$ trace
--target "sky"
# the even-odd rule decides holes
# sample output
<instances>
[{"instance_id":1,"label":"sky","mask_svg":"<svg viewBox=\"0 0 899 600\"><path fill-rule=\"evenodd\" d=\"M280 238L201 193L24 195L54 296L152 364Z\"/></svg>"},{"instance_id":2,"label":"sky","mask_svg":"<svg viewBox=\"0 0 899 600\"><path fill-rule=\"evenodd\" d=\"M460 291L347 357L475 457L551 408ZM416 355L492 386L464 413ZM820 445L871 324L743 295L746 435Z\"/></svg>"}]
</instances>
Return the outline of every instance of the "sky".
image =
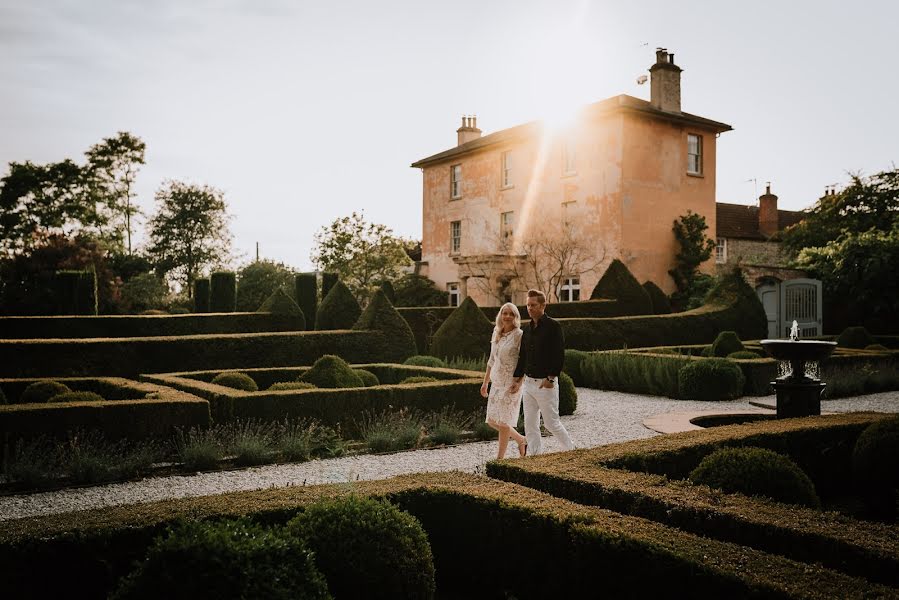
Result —
<instances>
[{"instance_id":1,"label":"sky","mask_svg":"<svg viewBox=\"0 0 899 600\"><path fill-rule=\"evenodd\" d=\"M899 1L716 1L459 0L455 1L147 0L0 0L0 173L7 174L9 162L76 160L92 145L121 131L129 131L147 143L146 161L137 178L138 203L148 215L155 211L154 195L166 178L208 184L225 191L236 252L246 261L255 257L257 241L261 257L308 271L314 233L353 210L405 237L421 238L421 172L410 163L454 146L462 115L476 115L484 135L619 94L649 99L649 86L635 83L655 61L655 47L667 48L682 69L682 110L734 126L719 138L717 152L717 201L751 205L769 180L783 210L811 207L829 184L845 185L850 173L872 174L899 165L895 27L899 20Z\"/></svg>"}]
</instances>

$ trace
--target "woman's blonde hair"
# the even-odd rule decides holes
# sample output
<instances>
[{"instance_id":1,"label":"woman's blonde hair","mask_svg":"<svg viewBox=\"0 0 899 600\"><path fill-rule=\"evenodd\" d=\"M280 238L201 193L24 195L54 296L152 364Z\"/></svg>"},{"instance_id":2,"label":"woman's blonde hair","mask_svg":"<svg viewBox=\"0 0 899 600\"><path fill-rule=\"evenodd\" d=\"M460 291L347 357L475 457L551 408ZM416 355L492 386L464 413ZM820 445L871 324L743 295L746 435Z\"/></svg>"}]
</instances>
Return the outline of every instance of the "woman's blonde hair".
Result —
<instances>
[{"instance_id":1,"label":"woman's blonde hair","mask_svg":"<svg viewBox=\"0 0 899 600\"><path fill-rule=\"evenodd\" d=\"M512 313L514 316L514 324L516 328L520 328L521 324L521 318L519 309L514 303L508 302L501 306L495 319L495 326L492 338L492 342L499 339L499 335L502 329L502 313L506 308L510 308Z\"/></svg>"}]
</instances>

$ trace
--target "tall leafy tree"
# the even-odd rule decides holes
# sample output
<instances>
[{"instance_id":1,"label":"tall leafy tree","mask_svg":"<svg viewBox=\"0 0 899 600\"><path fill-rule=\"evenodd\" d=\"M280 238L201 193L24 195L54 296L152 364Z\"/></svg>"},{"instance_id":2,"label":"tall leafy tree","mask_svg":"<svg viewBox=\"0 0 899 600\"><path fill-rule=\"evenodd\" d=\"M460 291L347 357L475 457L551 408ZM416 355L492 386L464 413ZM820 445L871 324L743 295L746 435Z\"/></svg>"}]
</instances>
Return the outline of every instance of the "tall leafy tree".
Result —
<instances>
[{"instance_id":1,"label":"tall leafy tree","mask_svg":"<svg viewBox=\"0 0 899 600\"><path fill-rule=\"evenodd\" d=\"M336 219L330 226L324 227L315 235L311 259L319 270L337 273L354 295L365 304L383 280L394 280L401 276L403 267L412 265L406 251L406 242L393 234L392 230L384 225L367 222L362 215L354 212L351 216Z\"/></svg>"},{"instance_id":2,"label":"tall leafy tree","mask_svg":"<svg viewBox=\"0 0 899 600\"><path fill-rule=\"evenodd\" d=\"M688 305L694 286L700 281L707 286L709 281L706 277L699 278L699 266L710 258L715 248L715 241L707 237L705 232L708 228L705 217L689 210L673 223L673 231L676 239L680 246L680 250L675 258L675 267L668 271L675 283L677 290L672 296L672 304L681 309Z\"/></svg>"},{"instance_id":3,"label":"tall leafy tree","mask_svg":"<svg viewBox=\"0 0 899 600\"><path fill-rule=\"evenodd\" d=\"M210 186L191 184L169 180L156 193L157 211L148 224L149 242L147 252L158 271L179 282L186 288L188 295L192 293L193 281L202 270L222 267L231 260L231 236L228 226L230 221L223 192Z\"/></svg>"},{"instance_id":4,"label":"tall leafy tree","mask_svg":"<svg viewBox=\"0 0 899 600\"><path fill-rule=\"evenodd\" d=\"M237 273L236 307L239 312L252 312L257 310L276 289L282 289L291 297L295 297L294 283L295 271L284 263L266 260L257 260L241 268Z\"/></svg>"},{"instance_id":5,"label":"tall leafy tree","mask_svg":"<svg viewBox=\"0 0 899 600\"><path fill-rule=\"evenodd\" d=\"M116 136L104 139L90 148L85 154L88 160L87 171L94 192L105 206L116 238L125 238L128 255L132 254L132 242L133 218L141 213L134 202L135 195L134 184L140 166L145 164L145 157L146 144L139 138L127 132L118 132Z\"/></svg>"}]
</instances>

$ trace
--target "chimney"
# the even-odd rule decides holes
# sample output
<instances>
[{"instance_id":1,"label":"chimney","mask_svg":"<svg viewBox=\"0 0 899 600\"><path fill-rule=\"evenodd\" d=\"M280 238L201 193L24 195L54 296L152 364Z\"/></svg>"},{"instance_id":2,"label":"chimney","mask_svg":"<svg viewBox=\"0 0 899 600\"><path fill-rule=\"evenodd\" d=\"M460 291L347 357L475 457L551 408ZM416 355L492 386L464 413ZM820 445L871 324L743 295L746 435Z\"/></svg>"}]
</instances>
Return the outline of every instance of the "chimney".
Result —
<instances>
[{"instance_id":1,"label":"chimney","mask_svg":"<svg viewBox=\"0 0 899 600\"><path fill-rule=\"evenodd\" d=\"M457 128L458 141L457 145L461 145L470 141L481 137L481 130L477 128L477 116L462 116L462 125L458 130Z\"/></svg>"},{"instance_id":2,"label":"chimney","mask_svg":"<svg viewBox=\"0 0 899 600\"><path fill-rule=\"evenodd\" d=\"M656 63L649 69L651 78L651 103L654 107L664 111L677 113L681 112L681 101L680 82L682 69L674 64L674 54L669 54L665 48L658 48L656 52Z\"/></svg>"},{"instance_id":3,"label":"chimney","mask_svg":"<svg viewBox=\"0 0 899 600\"><path fill-rule=\"evenodd\" d=\"M767 238L771 237L779 231L779 223L777 203L778 197L770 192L770 181L766 186L766 193L759 197L759 232Z\"/></svg>"}]
</instances>

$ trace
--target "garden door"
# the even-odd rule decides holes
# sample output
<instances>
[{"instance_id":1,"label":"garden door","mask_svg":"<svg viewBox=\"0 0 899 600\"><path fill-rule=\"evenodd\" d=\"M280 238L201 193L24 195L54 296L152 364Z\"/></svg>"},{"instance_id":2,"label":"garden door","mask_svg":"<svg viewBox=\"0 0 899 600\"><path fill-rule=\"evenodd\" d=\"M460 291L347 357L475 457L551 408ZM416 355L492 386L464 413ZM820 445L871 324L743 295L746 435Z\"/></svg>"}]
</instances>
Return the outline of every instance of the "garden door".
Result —
<instances>
[{"instance_id":1,"label":"garden door","mask_svg":"<svg viewBox=\"0 0 899 600\"><path fill-rule=\"evenodd\" d=\"M778 337L788 337L793 321L797 320L800 339L823 335L822 304L822 286L821 281L812 279L793 279L781 282L780 301L782 316L780 329Z\"/></svg>"},{"instance_id":2,"label":"garden door","mask_svg":"<svg viewBox=\"0 0 899 600\"><path fill-rule=\"evenodd\" d=\"M764 308L767 319L767 337L770 339L775 339L779 337L779 324L781 320L779 312L780 295L779 284L774 282L761 285L756 290L758 296Z\"/></svg>"}]
</instances>

